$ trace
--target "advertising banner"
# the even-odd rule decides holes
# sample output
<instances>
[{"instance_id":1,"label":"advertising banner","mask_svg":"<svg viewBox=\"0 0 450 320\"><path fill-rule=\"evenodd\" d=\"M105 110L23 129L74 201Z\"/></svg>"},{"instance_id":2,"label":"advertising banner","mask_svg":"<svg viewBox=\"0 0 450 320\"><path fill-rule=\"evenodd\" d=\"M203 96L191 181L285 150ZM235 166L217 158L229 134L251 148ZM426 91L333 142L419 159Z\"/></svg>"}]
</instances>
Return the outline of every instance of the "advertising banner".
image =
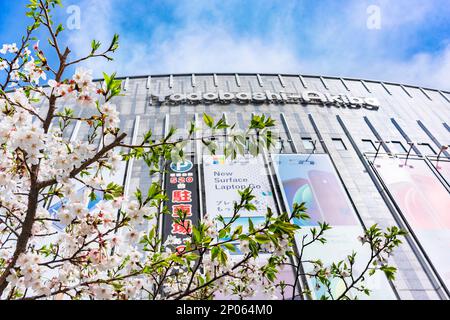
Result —
<instances>
[{"instance_id":1,"label":"advertising banner","mask_svg":"<svg viewBox=\"0 0 450 320\"><path fill-rule=\"evenodd\" d=\"M302 227L296 237L297 243L300 247L303 235L310 234L309 229L318 226L318 222L328 222L333 229L327 231L324 235L327 240L327 244L316 243L305 249L304 259L321 259L325 265L344 259L355 250L357 254L354 270L356 275L364 268L370 256L370 248L361 244L357 239L364 231L349 200L330 159L327 154L282 154L278 155L271 155L286 206L292 213L294 203L300 203L305 202L311 220L299 220L295 222ZM386 277L380 272L371 277L367 277L366 286L372 290L370 297L358 293L358 298L381 299L395 299L395 296ZM317 285L314 279L308 278L309 286L316 298L320 298L325 292L325 288ZM336 280L332 285L332 293L335 299L345 290L345 283ZM304 266L306 272L312 272L312 266L308 264Z\"/></svg>"},{"instance_id":2,"label":"advertising banner","mask_svg":"<svg viewBox=\"0 0 450 320\"><path fill-rule=\"evenodd\" d=\"M205 196L206 200L206 213L212 217L219 215L224 217L225 223L229 221L233 215L233 202L241 200L237 190L243 190L248 187L253 188L253 194L256 198L251 202L256 205L257 210L253 211L239 211L240 217L233 224L233 229L241 225L245 234L249 231L248 220L251 219L253 224L256 226L264 223L268 207L276 212L274 197L263 157L260 155L255 157L250 155L240 156L233 160L222 155L203 155ZM282 281L292 285L295 279L293 270L290 266L286 266L278 272L276 283ZM270 295L264 293L263 287L256 287L252 289L255 295L251 299L269 299ZM236 247L237 251L232 254L232 258L238 261L242 256L237 245ZM264 263L271 254L261 254L259 258L260 263ZM237 299L237 296L231 296L217 295L216 298L221 299ZM289 299L292 295L292 287L286 288L285 297ZM274 294L279 299L284 298L279 289Z\"/></svg>"},{"instance_id":3,"label":"advertising banner","mask_svg":"<svg viewBox=\"0 0 450 320\"><path fill-rule=\"evenodd\" d=\"M163 221L162 234L163 244L169 235L179 238L181 243L174 248L178 252L182 252L186 246L182 245L191 234L193 225L197 225L199 220L199 213L198 180L197 168L193 163L193 157L189 157L182 162L169 162L166 167L165 184L165 190L169 199L166 204L171 215L163 215ZM181 221L176 222L180 217L181 212L185 218Z\"/></svg>"},{"instance_id":4,"label":"advertising banner","mask_svg":"<svg viewBox=\"0 0 450 320\"><path fill-rule=\"evenodd\" d=\"M254 211L249 211L241 210L239 213L241 217L245 217L241 221L248 221L248 217L264 221L268 206L275 212L276 208L269 180L262 156L254 157L250 155L246 156L240 156L234 160L227 159L222 155L203 155L204 171L204 180L206 200L206 211L209 216L214 217L221 214L224 218L229 218L233 216L233 202L241 200L237 190L243 190L248 187L252 188L255 198L252 203L258 208Z\"/></svg>"},{"instance_id":5,"label":"advertising banner","mask_svg":"<svg viewBox=\"0 0 450 320\"><path fill-rule=\"evenodd\" d=\"M448 287L450 286L450 195L442 184L437 178L428 165L422 159L409 159L405 166L405 160L391 157L378 157L375 162L374 168L379 174L411 228L417 237L438 272ZM444 163L439 163L440 166L444 167Z\"/></svg>"},{"instance_id":6,"label":"advertising banner","mask_svg":"<svg viewBox=\"0 0 450 320\"><path fill-rule=\"evenodd\" d=\"M431 162L436 169L438 173L439 173L449 186L450 186L450 160L442 160L438 161L434 160L431 160Z\"/></svg>"}]
</instances>

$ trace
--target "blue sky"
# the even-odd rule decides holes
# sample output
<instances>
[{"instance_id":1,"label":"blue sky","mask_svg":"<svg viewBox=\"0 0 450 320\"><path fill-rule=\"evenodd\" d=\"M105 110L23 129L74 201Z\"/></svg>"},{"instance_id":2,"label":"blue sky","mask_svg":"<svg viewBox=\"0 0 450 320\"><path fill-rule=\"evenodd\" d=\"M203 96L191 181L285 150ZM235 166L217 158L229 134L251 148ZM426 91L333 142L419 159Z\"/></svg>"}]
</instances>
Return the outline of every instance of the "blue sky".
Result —
<instances>
[{"instance_id":1,"label":"blue sky","mask_svg":"<svg viewBox=\"0 0 450 320\"><path fill-rule=\"evenodd\" d=\"M163 0L148 1L128 0L89 0L75 1L67 0L64 8L55 13L56 19L65 24L70 16L64 9L71 5L77 5L80 10L80 29L66 30L62 40L70 46L75 57L88 51L90 40L94 38L107 43L115 31L121 35L121 45L112 63L99 60L89 62L86 66L94 69L97 76L103 71L117 71L119 75L136 75L166 73L225 72L294 73L332 75L401 82L450 90L450 6L447 0L373 0L325 1L311 0L253 0L249 1L227 0ZM26 0L0 0L2 8L0 12L0 42L5 43L17 41L27 21L23 13ZM379 8L379 29L367 28L367 20L373 18L372 10L367 11L372 4Z\"/></svg>"}]
</instances>

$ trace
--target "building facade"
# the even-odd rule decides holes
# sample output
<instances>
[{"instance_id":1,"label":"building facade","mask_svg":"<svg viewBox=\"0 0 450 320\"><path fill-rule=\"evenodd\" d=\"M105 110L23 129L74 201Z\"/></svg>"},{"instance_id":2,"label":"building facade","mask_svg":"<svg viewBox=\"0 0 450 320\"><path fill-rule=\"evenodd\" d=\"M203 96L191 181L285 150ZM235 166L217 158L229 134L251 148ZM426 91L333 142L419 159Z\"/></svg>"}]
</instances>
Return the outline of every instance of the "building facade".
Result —
<instances>
[{"instance_id":1,"label":"building facade","mask_svg":"<svg viewBox=\"0 0 450 320\"><path fill-rule=\"evenodd\" d=\"M187 168L173 167L173 172L162 179L166 187L179 196L187 189L199 193L192 208L201 215L213 213L218 195L240 184L270 185L271 203L279 210L289 210L294 200L309 201L313 219L335 220L337 234L332 234L329 245L338 248L340 241L358 243L352 232L361 234L363 228L376 223L383 227L394 225L407 229L410 234L392 258L398 270L396 280L388 283L388 287L375 298L420 299L448 299L450 286L450 155L446 148L450 143L450 92L392 83L355 79L299 75L255 74L181 74L123 78L124 97L117 98L115 102L121 114L121 129L128 133L128 142L139 141L148 130L152 130L155 139L162 138L171 126L178 129L175 138L186 138L189 121L196 120L199 124L204 113L236 124L236 130L244 130L253 115L265 115L275 119L277 126L276 147L263 157L263 166L268 178L254 182L250 169L237 170L229 180L221 177L228 170L214 171L209 167L226 160L209 157L203 147L196 142L186 145L194 167ZM151 182L146 165L141 161L133 161L126 164L122 179L127 193L131 193L137 187L146 191ZM83 139L88 133L82 125L73 124L72 139ZM319 255L329 255L333 250L316 249ZM171 199L171 206L184 204ZM162 226L163 230L172 231L169 226ZM353 235L344 239L342 234ZM226 203L220 210L227 210Z\"/></svg>"}]
</instances>

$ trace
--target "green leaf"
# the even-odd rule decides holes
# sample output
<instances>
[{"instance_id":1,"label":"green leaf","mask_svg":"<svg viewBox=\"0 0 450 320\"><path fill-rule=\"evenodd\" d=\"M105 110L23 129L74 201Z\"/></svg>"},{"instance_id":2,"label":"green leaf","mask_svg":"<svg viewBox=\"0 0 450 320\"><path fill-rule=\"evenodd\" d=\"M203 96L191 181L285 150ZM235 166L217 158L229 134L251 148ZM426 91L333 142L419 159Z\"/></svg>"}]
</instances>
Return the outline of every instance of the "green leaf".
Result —
<instances>
[{"instance_id":1,"label":"green leaf","mask_svg":"<svg viewBox=\"0 0 450 320\"><path fill-rule=\"evenodd\" d=\"M142 205L142 193L140 189L138 188L137 188L134 194L140 205L141 203Z\"/></svg>"},{"instance_id":2,"label":"green leaf","mask_svg":"<svg viewBox=\"0 0 450 320\"><path fill-rule=\"evenodd\" d=\"M229 243L225 243L224 245L226 249L227 249L232 252L235 252L236 250L236 248L233 244Z\"/></svg>"},{"instance_id":3,"label":"green leaf","mask_svg":"<svg viewBox=\"0 0 450 320\"><path fill-rule=\"evenodd\" d=\"M104 198L106 200L112 200L122 195L123 193L123 186L121 186L115 183L112 182L108 184L105 191Z\"/></svg>"},{"instance_id":4,"label":"green leaf","mask_svg":"<svg viewBox=\"0 0 450 320\"><path fill-rule=\"evenodd\" d=\"M227 231L225 229L221 229L219 232L219 239L224 239L226 237Z\"/></svg>"},{"instance_id":5,"label":"green leaf","mask_svg":"<svg viewBox=\"0 0 450 320\"><path fill-rule=\"evenodd\" d=\"M214 122L213 118L205 113L203 113L203 120L208 127L213 128L214 124Z\"/></svg>"},{"instance_id":6,"label":"green leaf","mask_svg":"<svg viewBox=\"0 0 450 320\"><path fill-rule=\"evenodd\" d=\"M218 246L216 246L212 248L211 251L211 260L214 260L218 255L221 250Z\"/></svg>"},{"instance_id":7,"label":"green leaf","mask_svg":"<svg viewBox=\"0 0 450 320\"><path fill-rule=\"evenodd\" d=\"M199 230L196 226L193 226L192 230L193 232L193 239L195 243L200 243L201 241L201 234Z\"/></svg>"},{"instance_id":8,"label":"green leaf","mask_svg":"<svg viewBox=\"0 0 450 320\"><path fill-rule=\"evenodd\" d=\"M144 143L149 143L152 136L152 130L150 129L145 133L144 138Z\"/></svg>"},{"instance_id":9,"label":"green leaf","mask_svg":"<svg viewBox=\"0 0 450 320\"><path fill-rule=\"evenodd\" d=\"M270 240L270 238L265 234L259 234L255 235L255 240L258 242L262 244L264 243L268 243Z\"/></svg>"},{"instance_id":10,"label":"green leaf","mask_svg":"<svg viewBox=\"0 0 450 320\"><path fill-rule=\"evenodd\" d=\"M395 280L395 274L397 270L394 266L382 266L380 269L385 273L386 277L390 280Z\"/></svg>"},{"instance_id":11,"label":"green leaf","mask_svg":"<svg viewBox=\"0 0 450 320\"><path fill-rule=\"evenodd\" d=\"M111 42L111 44L108 50L108 51L112 51L113 52L118 48L119 44L119 36L118 34L114 34L113 38Z\"/></svg>"},{"instance_id":12,"label":"green leaf","mask_svg":"<svg viewBox=\"0 0 450 320\"><path fill-rule=\"evenodd\" d=\"M234 232L234 235L238 235L242 234L243 228L243 227L244 226L240 225L237 227L236 228Z\"/></svg>"},{"instance_id":13,"label":"green leaf","mask_svg":"<svg viewBox=\"0 0 450 320\"><path fill-rule=\"evenodd\" d=\"M97 51L98 49L99 48L101 44L100 42L95 40L94 38L91 43L91 54L95 53L96 49Z\"/></svg>"},{"instance_id":14,"label":"green leaf","mask_svg":"<svg viewBox=\"0 0 450 320\"><path fill-rule=\"evenodd\" d=\"M214 127L216 129L225 129L229 127L229 126L226 122L225 116L222 116L221 120L220 118L219 120Z\"/></svg>"},{"instance_id":15,"label":"green leaf","mask_svg":"<svg viewBox=\"0 0 450 320\"><path fill-rule=\"evenodd\" d=\"M255 232L255 230L253 222L251 218L248 218L249 230L250 234L251 233Z\"/></svg>"},{"instance_id":16,"label":"green leaf","mask_svg":"<svg viewBox=\"0 0 450 320\"><path fill-rule=\"evenodd\" d=\"M91 201L92 201L96 200L96 196L95 192L91 192L89 195L90 202Z\"/></svg>"},{"instance_id":17,"label":"green leaf","mask_svg":"<svg viewBox=\"0 0 450 320\"><path fill-rule=\"evenodd\" d=\"M57 35L64 30L63 26L61 25L63 24L59 24L57 28L56 27L55 36L59 36Z\"/></svg>"}]
</instances>

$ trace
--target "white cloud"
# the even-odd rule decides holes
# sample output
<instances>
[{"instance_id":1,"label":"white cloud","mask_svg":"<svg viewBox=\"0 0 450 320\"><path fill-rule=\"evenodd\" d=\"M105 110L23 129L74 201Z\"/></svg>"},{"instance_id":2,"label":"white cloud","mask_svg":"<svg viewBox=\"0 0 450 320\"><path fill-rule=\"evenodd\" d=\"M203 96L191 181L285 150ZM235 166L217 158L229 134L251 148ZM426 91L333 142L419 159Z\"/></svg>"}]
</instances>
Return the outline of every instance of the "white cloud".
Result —
<instances>
[{"instance_id":1,"label":"white cloud","mask_svg":"<svg viewBox=\"0 0 450 320\"><path fill-rule=\"evenodd\" d=\"M444 89L449 90L450 88L450 45L435 54L421 53L415 55L410 59L404 62L392 61L382 62L378 62L376 68L370 68L375 77L376 70L383 70L383 75L391 80L395 81Z\"/></svg>"},{"instance_id":2,"label":"white cloud","mask_svg":"<svg viewBox=\"0 0 450 320\"><path fill-rule=\"evenodd\" d=\"M282 42L273 42L255 37L234 37L222 27L217 26L207 29L200 26L194 26L178 32L171 38L153 47L150 54L150 67L157 72L204 72L288 72L302 69L293 49Z\"/></svg>"},{"instance_id":3,"label":"white cloud","mask_svg":"<svg viewBox=\"0 0 450 320\"><path fill-rule=\"evenodd\" d=\"M301 70L300 64L293 47L288 46L284 38L277 41L250 36L242 37L232 35L225 25L216 24L212 25L201 24L190 18L185 27L179 29L163 30L156 30L153 35L142 33L142 38L137 41L127 39L125 30L116 30L114 7L111 2L104 1L94 6L82 5L82 29L78 31L70 31L69 43L75 55L80 57L87 52L90 41L94 38L99 40L103 43L108 43L114 31L121 33L120 48L114 56L114 62L109 63L99 59L91 60L84 64L90 68L94 68L96 75L100 76L100 70L117 71L119 75L129 75L159 73L223 72L289 72Z\"/></svg>"},{"instance_id":4,"label":"white cloud","mask_svg":"<svg viewBox=\"0 0 450 320\"><path fill-rule=\"evenodd\" d=\"M279 17L267 21L270 25L266 34L252 34L248 32L235 32L229 24L229 9L222 11L215 5L209 5L205 8L197 1L190 6L174 3L178 20L176 25L162 25L153 30L143 29L140 33L140 38L136 38L136 31L122 30L120 21L127 12L117 12L113 1L87 2L81 2L82 12L82 30L69 32L70 43L76 55L87 52L92 37L108 44L114 32L121 34L121 44L113 62L108 63L99 59L93 60L87 64L99 77L101 71L117 71L120 76L166 73L219 72L300 73L347 76L400 82L448 89L450 77L450 46L445 46L438 52L420 52L408 57L404 52L410 47L415 26L425 23L432 8L430 4L422 4L407 12L401 11L409 6L402 0L397 3L382 1L382 30L370 33L365 27L366 10L364 5L357 1L353 2L345 16L329 16L325 22L319 16L306 22L304 30L297 30L292 1L279 12ZM202 19L199 11L208 12L213 16L213 20Z\"/></svg>"},{"instance_id":5,"label":"white cloud","mask_svg":"<svg viewBox=\"0 0 450 320\"><path fill-rule=\"evenodd\" d=\"M110 42L114 33L113 28L114 14L113 3L109 1L98 1L94 2L86 0L77 3L81 9L81 18L80 29L68 30L64 33L67 39L68 45L72 52L71 55L74 58L78 58L86 56L90 51L90 44L93 39L99 40L106 47ZM94 70L94 72L98 77L104 69L105 71L110 67L111 63L107 63L105 59L100 58L88 60L84 65Z\"/></svg>"}]
</instances>

